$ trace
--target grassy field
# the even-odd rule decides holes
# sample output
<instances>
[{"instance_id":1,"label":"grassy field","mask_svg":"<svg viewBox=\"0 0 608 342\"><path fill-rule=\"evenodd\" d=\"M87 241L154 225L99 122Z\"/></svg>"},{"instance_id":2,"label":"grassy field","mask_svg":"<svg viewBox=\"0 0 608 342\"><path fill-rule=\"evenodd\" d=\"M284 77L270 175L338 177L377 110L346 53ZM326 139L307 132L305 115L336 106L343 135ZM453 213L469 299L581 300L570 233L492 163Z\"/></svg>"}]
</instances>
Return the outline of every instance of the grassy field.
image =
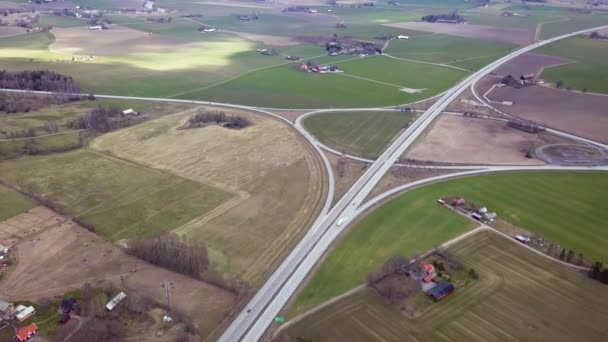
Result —
<instances>
[{"instance_id":1,"label":"grassy field","mask_svg":"<svg viewBox=\"0 0 608 342\"><path fill-rule=\"evenodd\" d=\"M564 20L547 23L543 24L541 32L541 38L545 39L576 31L594 27L608 25L608 15L604 14L582 15L575 15L571 14Z\"/></svg>"},{"instance_id":2,"label":"grassy field","mask_svg":"<svg viewBox=\"0 0 608 342\"><path fill-rule=\"evenodd\" d=\"M94 226L97 233L110 240L139 237L158 231L172 230L204 214L229 199L231 195L221 190L164 172L144 167L87 150L81 150L60 155L32 158L23 158L13 161L0 163L0 180L15 185L44 197L69 214L79 217L83 222Z\"/></svg>"},{"instance_id":3,"label":"grassy field","mask_svg":"<svg viewBox=\"0 0 608 342\"><path fill-rule=\"evenodd\" d=\"M69 27L88 26L87 21L83 19L79 19L75 17L67 16L45 15L40 15L37 24L36 22L37 26L42 27L47 27L47 26L64 28Z\"/></svg>"},{"instance_id":4,"label":"grassy field","mask_svg":"<svg viewBox=\"0 0 608 342\"><path fill-rule=\"evenodd\" d=\"M445 90L458 80L466 76L465 72L438 66L426 65L379 56L375 57L347 59L347 57L334 59L327 57L316 59L314 62L336 64L343 70L345 74L318 74L302 72L295 63L261 70L213 87L181 95L180 98L195 99L206 99L214 101L283 108L355 107L360 106L385 106L412 102L426 98ZM409 94L399 90L404 87L425 90L419 93Z\"/></svg>"},{"instance_id":5,"label":"grassy field","mask_svg":"<svg viewBox=\"0 0 608 342\"><path fill-rule=\"evenodd\" d=\"M490 62L508 53L516 45L498 42L492 42L481 40L437 34L427 34L418 37L414 36L411 40L400 40L392 41L385 53L398 57L435 63L441 63L448 64L472 70L478 69L484 66Z\"/></svg>"},{"instance_id":6,"label":"grassy field","mask_svg":"<svg viewBox=\"0 0 608 342\"><path fill-rule=\"evenodd\" d=\"M336 302L287 328L277 341L292 341L299 336L302 340L325 341L347 340L352 341L497 341L514 340L555 341L603 341L608 331L604 323L608 318L608 298L605 294L605 286L589 279L583 274L541 257L524 249L516 243L490 232L482 232L449 247L450 251L468 267L474 268L480 275L480 279L463 288L457 288L454 294L441 302L425 307L412 319L400 312L398 305L392 305L372 291L366 289Z\"/></svg>"},{"instance_id":7,"label":"grassy field","mask_svg":"<svg viewBox=\"0 0 608 342\"><path fill-rule=\"evenodd\" d=\"M541 48L537 52L567 58L577 61L575 63L545 69L542 76L554 84L559 80L563 81L565 87L570 87L574 89L581 90L585 89L592 92L608 93L608 83L604 81L608 78L608 41L604 40L597 40L581 37L577 37L560 41Z\"/></svg>"},{"instance_id":8,"label":"grassy field","mask_svg":"<svg viewBox=\"0 0 608 342\"><path fill-rule=\"evenodd\" d=\"M608 241L608 231L602 229L604 220L608 220L608 214L601 205L607 198L602 189L608 186L608 176L604 173L581 173L539 172L535 173L506 173L463 178L434 184L410 191L388 202L372 212L354 227L349 232L330 254L296 300L290 310L291 314L300 313L364 282L367 274L393 255L402 254L410 257L414 250L424 251L466 230L470 223L433 202L438 198L450 196L463 196L468 200L496 211L499 217L530 231L541 234L550 240L583 255L588 259L608 261L608 255L604 247Z\"/></svg>"},{"instance_id":9,"label":"grassy field","mask_svg":"<svg viewBox=\"0 0 608 342\"><path fill-rule=\"evenodd\" d=\"M249 118L254 125L240 130L232 130L213 125L196 129L178 129L199 109L168 116L104 135L92 142L92 148L159 169L230 192L236 196L207 215L191 221L176 230L179 234L205 241L215 265L220 272L241 278L253 285L262 280L271 267L308 226L322 202L323 186L323 176L321 167L315 157L293 131L281 122L248 112L221 109L228 115L237 115ZM204 108L199 110L217 110L217 108Z\"/></svg>"},{"instance_id":10,"label":"grassy field","mask_svg":"<svg viewBox=\"0 0 608 342\"><path fill-rule=\"evenodd\" d=\"M309 117L303 122L306 129L323 143L340 151L368 158L375 158L381 153L400 131L406 127L414 119L415 115L410 113L394 112L341 112L337 113L325 113Z\"/></svg>"},{"instance_id":11,"label":"grassy field","mask_svg":"<svg viewBox=\"0 0 608 342\"><path fill-rule=\"evenodd\" d=\"M289 317L301 313L365 282L368 273L378 268L389 258L395 255L413 256L416 251L423 252L456 236L472 228L474 224L461 216L455 215L449 210L436 204L439 192L433 185L406 193L388 202L366 216L349 231L330 253L315 273L310 281L298 296L289 309Z\"/></svg>"},{"instance_id":12,"label":"grassy field","mask_svg":"<svg viewBox=\"0 0 608 342\"><path fill-rule=\"evenodd\" d=\"M34 207L35 205L31 200L15 191L0 184L0 221L7 219L26 211Z\"/></svg>"}]
</instances>

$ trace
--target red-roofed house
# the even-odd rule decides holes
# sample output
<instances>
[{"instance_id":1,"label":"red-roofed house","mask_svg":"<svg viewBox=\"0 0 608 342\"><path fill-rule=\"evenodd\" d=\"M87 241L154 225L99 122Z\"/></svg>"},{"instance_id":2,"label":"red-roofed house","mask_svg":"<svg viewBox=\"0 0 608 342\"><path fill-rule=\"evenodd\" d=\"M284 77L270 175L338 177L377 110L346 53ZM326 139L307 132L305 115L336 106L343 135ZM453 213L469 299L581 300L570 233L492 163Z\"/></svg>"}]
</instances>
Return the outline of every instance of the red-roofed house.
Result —
<instances>
[{"instance_id":1,"label":"red-roofed house","mask_svg":"<svg viewBox=\"0 0 608 342\"><path fill-rule=\"evenodd\" d=\"M34 336L35 336L38 331L38 326L34 323L31 324L22 328L18 330L16 335L15 336L15 341L22 342L28 341L28 340Z\"/></svg>"}]
</instances>

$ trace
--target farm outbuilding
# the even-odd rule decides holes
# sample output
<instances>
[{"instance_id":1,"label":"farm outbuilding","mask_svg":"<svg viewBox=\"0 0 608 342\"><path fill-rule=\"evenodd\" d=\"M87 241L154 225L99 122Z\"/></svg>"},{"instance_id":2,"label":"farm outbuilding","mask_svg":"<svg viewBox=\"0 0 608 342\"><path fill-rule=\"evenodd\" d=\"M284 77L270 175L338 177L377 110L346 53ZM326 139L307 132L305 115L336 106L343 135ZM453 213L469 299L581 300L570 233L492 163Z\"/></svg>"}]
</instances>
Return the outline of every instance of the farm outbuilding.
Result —
<instances>
[{"instance_id":1,"label":"farm outbuilding","mask_svg":"<svg viewBox=\"0 0 608 342\"><path fill-rule=\"evenodd\" d=\"M124 292L120 292L106 304L106 309L109 311L113 310L120 302L126 298L126 294Z\"/></svg>"},{"instance_id":2,"label":"farm outbuilding","mask_svg":"<svg viewBox=\"0 0 608 342\"><path fill-rule=\"evenodd\" d=\"M31 306L26 307L22 305L20 305L16 308L15 313L15 318L20 322L22 322L33 315L35 312L35 307Z\"/></svg>"},{"instance_id":3,"label":"farm outbuilding","mask_svg":"<svg viewBox=\"0 0 608 342\"><path fill-rule=\"evenodd\" d=\"M22 328L18 330L15 336L15 340L19 342L22 342L27 341L37 334L38 330L37 324L33 323L29 325Z\"/></svg>"},{"instance_id":4,"label":"farm outbuilding","mask_svg":"<svg viewBox=\"0 0 608 342\"><path fill-rule=\"evenodd\" d=\"M436 286L429 290L428 294L434 299L437 301L439 301L448 296L454 292L454 287L451 283L445 282L441 282L436 285Z\"/></svg>"}]
</instances>

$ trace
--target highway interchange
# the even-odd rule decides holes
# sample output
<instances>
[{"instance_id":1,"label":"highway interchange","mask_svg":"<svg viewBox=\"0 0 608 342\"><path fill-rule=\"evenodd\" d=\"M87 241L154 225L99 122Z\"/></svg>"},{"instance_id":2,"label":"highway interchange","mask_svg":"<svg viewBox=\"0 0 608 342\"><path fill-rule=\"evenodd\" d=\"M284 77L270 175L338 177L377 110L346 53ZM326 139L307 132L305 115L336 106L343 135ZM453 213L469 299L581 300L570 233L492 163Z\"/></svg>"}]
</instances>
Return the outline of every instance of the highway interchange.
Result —
<instances>
[{"instance_id":1,"label":"highway interchange","mask_svg":"<svg viewBox=\"0 0 608 342\"><path fill-rule=\"evenodd\" d=\"M95 95L101 98L111 98L188 103L220 106L254 111L273 116L291 125L310 142L324 162L328 175L328 190L324 206L315 222L293 250L284 260L238 315L234 319L218 340L224 342L249 341L259 341L270 325L330 246L350 222L370 208L385 199L410 188L450 178L485 173L524 170L601 170L608 171L608 167L572 167L550 166L533 167L517 166L474 166L452 167L463 171L413 182L390 190L364 203L366 199L376 185L407 149L445 109L453 101L468 88L472 88L482 78L501 65L525 53L547 44L566 38L606 28L602 26L571 33L538 42L522 48L499 59L474 73L446 92L390 145L375 161L366 160L352 156L348 157L371 163L365 172L332 208L331 205L335 189L332 167L322 150L335 151L319 142L305 130L301 123L304 116L298 118L295 124L268 109L222 103L164 98L151 98L104 95ZM309 111L305 116L327 112L383 110L387 108L350 108L348 109L326 109ZM556 133L604 147L608 146L561 132ZM2 90L4 91L23 92L18 90ZM473 93L479 100L483 101L478 95Z\"/></svg>"}]
</instances>

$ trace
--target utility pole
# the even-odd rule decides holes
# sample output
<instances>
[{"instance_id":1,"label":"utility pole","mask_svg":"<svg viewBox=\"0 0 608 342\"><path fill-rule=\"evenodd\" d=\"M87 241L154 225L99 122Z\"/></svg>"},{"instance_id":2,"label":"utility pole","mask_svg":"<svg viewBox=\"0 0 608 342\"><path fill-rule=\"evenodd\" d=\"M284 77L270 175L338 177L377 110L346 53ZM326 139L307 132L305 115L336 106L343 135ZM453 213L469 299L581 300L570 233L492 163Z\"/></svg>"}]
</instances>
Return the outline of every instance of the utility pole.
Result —
<instances>
[{"instance_id":1,"label":"utility pole","mask_svg":"<svg viewBox=\"0 0 608 342\"><path fill-rule=\"evenodd\" d=\"M165 289L165 295L167 303L167 312L163 319L166 323L171 323L173 319L170 315L171 308L170 303L170 288L176 289L172 282L166 280L161 283L161 287Z\"/></svg>"}]
</instances>

